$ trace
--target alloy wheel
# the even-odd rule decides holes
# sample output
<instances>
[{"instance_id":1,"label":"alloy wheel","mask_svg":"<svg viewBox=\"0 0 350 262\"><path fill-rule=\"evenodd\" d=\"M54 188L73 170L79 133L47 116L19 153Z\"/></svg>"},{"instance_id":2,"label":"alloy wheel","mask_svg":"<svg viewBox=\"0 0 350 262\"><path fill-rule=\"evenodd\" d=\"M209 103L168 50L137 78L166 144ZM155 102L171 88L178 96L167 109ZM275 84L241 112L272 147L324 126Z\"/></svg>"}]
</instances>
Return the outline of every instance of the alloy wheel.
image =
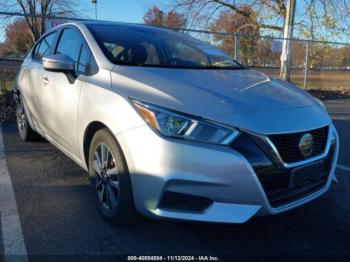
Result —
<instances>
[{"instance_id":1,"label":"alloy wheel","mask_svg":"<svg viewBox=\"0 0 350 262\"><path fill-rule=\"evenodd\" d=\"M102 207L108 212L113 210L117 207L118 203L120 187L119 186L119 180L118 173L115 160L109 147L106 144L102 143L96 147L94 155L93 166L95 183L95 187L98 199Z\"/></svg>"}]
</instances>

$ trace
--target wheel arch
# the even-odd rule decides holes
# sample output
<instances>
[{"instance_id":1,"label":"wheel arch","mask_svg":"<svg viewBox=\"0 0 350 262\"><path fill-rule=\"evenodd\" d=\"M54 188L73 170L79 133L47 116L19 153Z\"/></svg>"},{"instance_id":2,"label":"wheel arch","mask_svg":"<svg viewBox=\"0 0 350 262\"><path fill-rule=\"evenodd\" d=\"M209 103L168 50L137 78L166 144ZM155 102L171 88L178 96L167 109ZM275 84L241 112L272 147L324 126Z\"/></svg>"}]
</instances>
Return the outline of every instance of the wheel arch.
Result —
<instances>
[{"instance_id":1,"label":"wheel arch","mask_svg":"<svg viewBox=\"0 0 350 262\"><path fill-rule=\"evenodd\" d=\"M86 165L86 166L88 170L88 163L89 151L92 140L96 132L102 129L107 128L110 132L110 129L103 123L99 121L94 121L90 123L89 124L85 130L83 140L83 159Z\"/></svg>"},{"instance_id":2,"label":"wheel arch","mask_svg":"<svg viewBox=\"0 0 350 262\"><path fill-rule=\"evenodd\" d=\"M88 172L88 168L89 154L90 146L93 138L96 133L97 132L102 129L106 129L110 134L113 138L116 143L121 150L123 154L122 158L123 157L128 166L128 162L126 158L123 146L114 134L113 130L110 125L103 123L105 122L95 120L95 121L90 122L85 129L83 137L83 141L82 151L83 157L82 162L86 165L86 169Z\"/></svg>"}]
</instances>

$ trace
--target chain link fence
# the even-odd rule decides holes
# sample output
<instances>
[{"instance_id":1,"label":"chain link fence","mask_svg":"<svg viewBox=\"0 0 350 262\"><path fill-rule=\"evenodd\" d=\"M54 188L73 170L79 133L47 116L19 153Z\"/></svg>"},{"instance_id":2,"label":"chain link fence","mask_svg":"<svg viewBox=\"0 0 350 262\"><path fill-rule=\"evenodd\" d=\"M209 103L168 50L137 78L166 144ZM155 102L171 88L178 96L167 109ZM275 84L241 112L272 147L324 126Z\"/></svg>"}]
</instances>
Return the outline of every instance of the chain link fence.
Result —
<instances>
[{"instance_id":1,"label":"chain link fence","mask_svg":"<svg viewBox=\"0 0 350 262\"><path fill-rule=\"evenodd\" d=\"M307 89L325 89L329 90L350 89L350 44L344 43L305 40L293 39L291 52L291 81L301 87ZM200 40L207 42L231 55L235 60L248 67L253 68L273 76L279 77L281 51L283 38L258 35L233 34L186 29L173 29L188 34ZM30 49L34 42L26 22L24 14L0 12L0 92L11 87L17 71L27 51ZM43 19L47 19L46 27L50 27L63 22L67 21L67 18L51 17L45 17L35 16L38 20ZM69 20L80 20L78 19L69 18Z\"/></svg>"},{"instance_id":2,"label":"chain link fence","mask_svg":"<svg viewBox=\"0 0 350 262\"><path fill-rule=\"evenodd\" d=\"M345 43L292 39L291 58L291 81L301 87L307 89L325 89L329 90L350 89L350 44ZM240 34L231 34L201 31L185 29L180 31L187 33L194 37L207 42L221 49L232 56L236 60L245 66L259 70L275 77L279 77L280 69L280 61L283 38L267 36L256 36Z\"/></svg>"}]
</instances>

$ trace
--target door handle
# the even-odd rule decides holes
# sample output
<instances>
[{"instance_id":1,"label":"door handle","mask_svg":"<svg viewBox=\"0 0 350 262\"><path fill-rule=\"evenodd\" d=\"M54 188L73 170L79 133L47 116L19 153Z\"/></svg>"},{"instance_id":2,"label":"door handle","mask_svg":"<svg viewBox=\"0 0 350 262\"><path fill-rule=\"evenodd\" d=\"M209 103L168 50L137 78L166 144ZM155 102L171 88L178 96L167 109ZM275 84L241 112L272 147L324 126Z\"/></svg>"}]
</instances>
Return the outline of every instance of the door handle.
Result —
<instances>
[{"instance_id":1,"label":"door handle","mask_svg":"<svg viewBox=\"0 0 350 262\"><path fill-rule=\"evenodd\" d=\"M47 77L42 77L42 83L43 81L44 85L48 85L49 83L49 78Z\"/></svg>"}]
</instances>

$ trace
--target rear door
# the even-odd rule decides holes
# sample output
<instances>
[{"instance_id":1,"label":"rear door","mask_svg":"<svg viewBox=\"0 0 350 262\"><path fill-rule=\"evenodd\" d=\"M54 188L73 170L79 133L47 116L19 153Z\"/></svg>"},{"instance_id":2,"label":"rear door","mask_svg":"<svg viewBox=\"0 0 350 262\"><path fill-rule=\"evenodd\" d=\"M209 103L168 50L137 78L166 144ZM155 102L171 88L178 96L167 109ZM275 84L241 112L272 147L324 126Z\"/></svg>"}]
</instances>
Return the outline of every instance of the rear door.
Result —
<instances>
[{"instance_id":1,"label":"rear door","mask_svg":"<svg viewBox=\"0 0 350 262\"><path fill-rule=\"evenodd\" d=\"M43 81L42 77L45 71L42 65L41 58L45 55L49 53L51 49L55 42L56 35L56 31L49 33L40 40L38 42L34 47L31 53L24 62L22 66L18 81L20 90L24 104L26 108L26 112L31 119L36 128L42 129L41 120L44 116L44 111L42 110L40 102L42 94L43 85Z\"/></svg>"}]
</instances>

